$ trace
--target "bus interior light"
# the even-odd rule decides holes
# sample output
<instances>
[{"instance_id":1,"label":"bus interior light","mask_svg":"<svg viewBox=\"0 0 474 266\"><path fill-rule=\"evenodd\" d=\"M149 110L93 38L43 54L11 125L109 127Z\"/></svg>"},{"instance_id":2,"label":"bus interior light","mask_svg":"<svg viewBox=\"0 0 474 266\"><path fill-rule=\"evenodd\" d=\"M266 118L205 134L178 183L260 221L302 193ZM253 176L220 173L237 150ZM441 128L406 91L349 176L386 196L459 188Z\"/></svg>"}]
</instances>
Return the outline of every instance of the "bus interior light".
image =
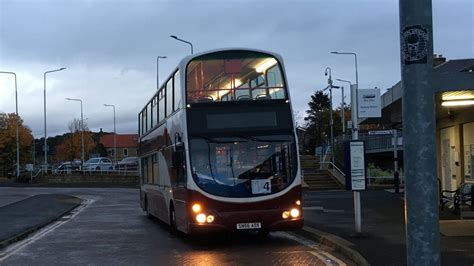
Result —
<instances>
[{"instance_id":1,"label":"bus interior light","mask_svg":"<svg viewBox=\"0 0 474 266\"><path fill-rule=\"evenodd\" d=\"M289 218L290 214L290 212L288 211L284 211L282 214L282 218L286 219Z\"/></svg>"},{"instance_id":2,"label":"bus interior light","mask_svg":"<svg viewBox=\"0 0 474 266\"><path fill-rule=\"evenodd\" d=\"M294 208L292 209L291 209L290 213L291 217L296 218L300 216L300 211L298 209Z\"/></svg>"},{"instance_id":3,"label":"bus interior light","mask_svg":"<svg viewBox=\"0 0 474 266\"><path fill-rule=\"evenodd\" d=\"M204 223L206 220L206 215L201 213L196 216L196 221L199 223Z\"/></svg>"},{"instance_id":4,"label":"bus interior light","mask_svg":"<svg viewBox=\"0 0 474 266\"><path fill-rule=\"evenodd\" d=\"M198 213L202 210L202 208L200 204L196 203L192 205L192 208L193 212Z\"/></svg>"},{"instance_id":5,"label":"bus interior light","mask_svg":"<svg viewBox=\"0 0 474 266\"><path fill-rule=\"evenodd\" d=\"M264 62L260 64L255 67L256 72L261 73L263 73L268 69L277 63L276 59L272 58L265 60Z\"/></svg>"}]
</instances>

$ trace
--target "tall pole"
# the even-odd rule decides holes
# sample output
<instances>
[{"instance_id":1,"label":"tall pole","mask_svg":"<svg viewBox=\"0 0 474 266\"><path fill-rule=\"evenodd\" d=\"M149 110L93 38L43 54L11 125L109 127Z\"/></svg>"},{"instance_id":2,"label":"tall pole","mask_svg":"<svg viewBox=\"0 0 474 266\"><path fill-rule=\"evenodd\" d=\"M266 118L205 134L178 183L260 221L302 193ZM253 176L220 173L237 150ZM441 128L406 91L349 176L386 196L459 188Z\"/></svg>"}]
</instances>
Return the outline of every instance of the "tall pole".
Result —
<instances>
[{"instance_id":1,"label":"tall pole","mask_svg":"<svg viewBox=\"0 0 474 266\"><path fill-rule=\"evenodd\" d=\"M165 56L157 56L157 65L156 69L157 73L156 72L157 78L157 91L159 88L159 61L160 57L162 59L168 58Z\"/></svg>"},{"instance_id":2,"label":"tall pole","mask_svg":"<svg viewBox=\"0 0 474 266\"><path fill-rule=\"evenodd\" d=\"M344 95L344 88L345 87L341 86L342 90L342 117L343 133L344 137L345 135L345 118L344 111L345 113L344 106L345 108ZM350 90L352 85L350 81L341 79L336 79L337 81L344 82L349 84L349 88Z\"/></svg>"},{"instance_id":3,"label":"tall pole","mask_svg":"<svg viewBox=\"0 0 474 266\"><path fill-rule=\"evenodd\" d=\"M344 92L344 86L341 86L341 94L342 92L341 101L341 117L342 127L343 139L345 139L345 111Z\"/></svg>"},{"instance_id":4,"label":"tall pole","mask_svg":"<svg viewBox=\"0 0 474 266\"><path fill-rule=\"evenodd\" d=\"M108 104L104 104L104 106L112 107L113 109L113 115L114 131L114 166L116 163L116 122L115 109L115 105Z\"/></svg>"},{"instance_id":5,"label":"tall pole","mask_svg":"<svg viewBox=\"0 0 474 266\"><path fill-rule=\"evenodd\" d=\"M357 54L350 52L330 52L333 54L349 55L353 55L355 60L355 72L356 84L351 85L351 116L353 132L352 136L352 140L358 140L358 113L357 115L358 109L357 103L358 79L358 73ZM354 199L355 223L356 233L362 233L361 226L361 210L360 191L353 191Z\"/></svg>"},{"instance_id":6,"label":"tall pole","mask_svg":"<svg viewBox=\"0 0 474 266\"><path fill-rule=\"evenodd\" d=\"M401 67L403 95L402 96L404 144L405 190L405 201L407 252L407 265L440 265L440 247L438 197L438 189L436 165L436 137L435 99L432 86L433 58L432 0L399 0L400 21Z\"/></svg>"},{"instance_id":7,"label":"tall pole","mask_svg":"<svg viewBox=\"0 0 474 266\"><path fill-rule=\"evenodd\" d=\"M191 56L193 53L193 44L191 42L181 39L174 35L170 35L171 38L175 39L184 43L188 43L186 44L190 45L191 51Z\"/></svg>"},{"instance_id":8,"label":"tall pole","mask_svg":"<svg viewBox=\"0 0 474 266\"><path fill-rule=\"evenodd\" d=\"M66 98L66 100L74 101L78 101L80 102L81 112L81 139L82 159L82 163L86 162L85 161L84 144L84 132L83 115L83 104L82 99L80 99Z\"/></svg>"},{"instance_id":9,"label":"tall pole","mask_svg":"<svg viewBox=\"0 0 474 266\"><path fill-rule=\"evenodd\" d=\"M325 72L325 76L327 76L329 72L328 85L328 87L324 90L329 89L330 95L330 128L331 148L331 159L332 165L334 168L334 144L333 125L333 115L332 108L333 110L332 101L332 89L333 87L332 82L331 69L330 67L326 67Z\"/></svg>"},{"instance_id":10,"label":"tall pole","mask_svg":"<svg viewBox=\"0 0 474 266\"><path fill-rule=\"evenodd\" d=\"M20 157L19 138L19 122L18 103L17 83L17 78L16 73L12 72L2 71L0 71L0 73L5 74L10 74L14 76L15 88L15 98L16 118L16 166L16 175L17 179L18 179L20 172Z\"/></svg>"},{"instance_id":11,"label":"tall pole","mask_svg":"<svg viewBox=\"0 0 474 266\"><path fill-rule=\"evenodd\" d=\"M47 157L47 125L46 120L47 122L46 109L46 75L49 73L61 71L67 69L63 67L63 68L58 69L44 72L44 169L43 169L46 173L47 171L47 164L48 166Z\"/></svg>"}]
</instances>

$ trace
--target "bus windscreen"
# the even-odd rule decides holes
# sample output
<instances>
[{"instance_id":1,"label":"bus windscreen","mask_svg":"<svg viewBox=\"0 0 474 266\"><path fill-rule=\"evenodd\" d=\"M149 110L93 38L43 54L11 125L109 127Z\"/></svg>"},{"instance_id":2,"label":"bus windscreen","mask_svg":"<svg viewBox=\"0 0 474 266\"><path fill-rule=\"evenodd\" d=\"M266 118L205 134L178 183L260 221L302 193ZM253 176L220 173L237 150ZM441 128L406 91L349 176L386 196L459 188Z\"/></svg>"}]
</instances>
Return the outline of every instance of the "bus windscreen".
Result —
<instances>
[{"instance_id":1,"label":"bus windscreen","mask_svg":"<svg viewBox=\"0 0 474 266\"><path fill-rule=\"evenodd\" d=\"M247 51L225 51L205 55L194 59L187 65L186 86L188 103L207 102L244 101L257 100L287 99L286 89L284 85L284 80L279 62L272 56L267 54Z\"/></svg>"}]
</instances>

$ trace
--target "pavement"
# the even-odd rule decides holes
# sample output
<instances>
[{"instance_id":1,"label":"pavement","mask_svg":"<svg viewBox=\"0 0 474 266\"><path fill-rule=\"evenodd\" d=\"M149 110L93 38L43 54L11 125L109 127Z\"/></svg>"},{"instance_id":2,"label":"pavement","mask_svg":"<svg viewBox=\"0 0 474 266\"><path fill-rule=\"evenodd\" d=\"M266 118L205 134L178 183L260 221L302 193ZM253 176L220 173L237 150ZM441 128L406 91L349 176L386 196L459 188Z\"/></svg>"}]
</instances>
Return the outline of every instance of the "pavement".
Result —
<instances>
[{"instance_id":1,"label":"pavement","mask_svg":"<svg viewBox=\"0 0 474 266\"><path fill-rule=\"evenodd\" d=\"M333 245L334 249L351 258L359 265L406 265L406 249L404 211L404 195L382 190L361 192L362 220L362 235L355 234L352 192L344 191L333 191L323 192L305 191L303 197L303 209L305 220L304 234L313 236L326 245ZM440 215L442 221L440 221L441 261L443 265L474 265L474 222L466 220L460 221L459 217L443 211Z\"/></svg>"},{"instance_id":2,"label":"pavement","mask_svg":"<svg viewBox=\"0 0 474 266\"><path fill-rule=\"evenodd\" d=\"M0 204L0 232L0 248L2 248L25 237L44 226L58 219L79 205L82 200L76 197L58 194L40 194L18 201L6 205ZM7 198L7 203L11 200Z\"/></svg>"}]
</instances>

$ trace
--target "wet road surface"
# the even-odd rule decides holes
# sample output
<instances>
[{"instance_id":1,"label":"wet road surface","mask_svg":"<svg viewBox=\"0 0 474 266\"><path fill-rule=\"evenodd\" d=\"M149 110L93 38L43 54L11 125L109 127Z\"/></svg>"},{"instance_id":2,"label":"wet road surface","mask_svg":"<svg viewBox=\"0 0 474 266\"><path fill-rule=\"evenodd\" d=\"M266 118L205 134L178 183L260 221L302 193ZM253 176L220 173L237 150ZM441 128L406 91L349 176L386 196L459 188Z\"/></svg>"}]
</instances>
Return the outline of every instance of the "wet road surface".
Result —
<instances>
[{"instance_id":1,"label":"wet road surface","mask_svg":"<svg viewBox=\"0 0 474 266\"><path fill-rule=\"evenodd\" d=\"M84 203L71 214L44 229L27 239L0 251L0 265L128 265L288 265L344 265L339 255L332 254L316 242L285 232L275 232L264 238L249 234L223 234L193 238L174 235L166 225L155 219L150 219L140 210L138 189L90 188L0 188L0 206L32 195L48 193L59 193L72 195L84 199Z\"/></svg>"}]
</instances>

